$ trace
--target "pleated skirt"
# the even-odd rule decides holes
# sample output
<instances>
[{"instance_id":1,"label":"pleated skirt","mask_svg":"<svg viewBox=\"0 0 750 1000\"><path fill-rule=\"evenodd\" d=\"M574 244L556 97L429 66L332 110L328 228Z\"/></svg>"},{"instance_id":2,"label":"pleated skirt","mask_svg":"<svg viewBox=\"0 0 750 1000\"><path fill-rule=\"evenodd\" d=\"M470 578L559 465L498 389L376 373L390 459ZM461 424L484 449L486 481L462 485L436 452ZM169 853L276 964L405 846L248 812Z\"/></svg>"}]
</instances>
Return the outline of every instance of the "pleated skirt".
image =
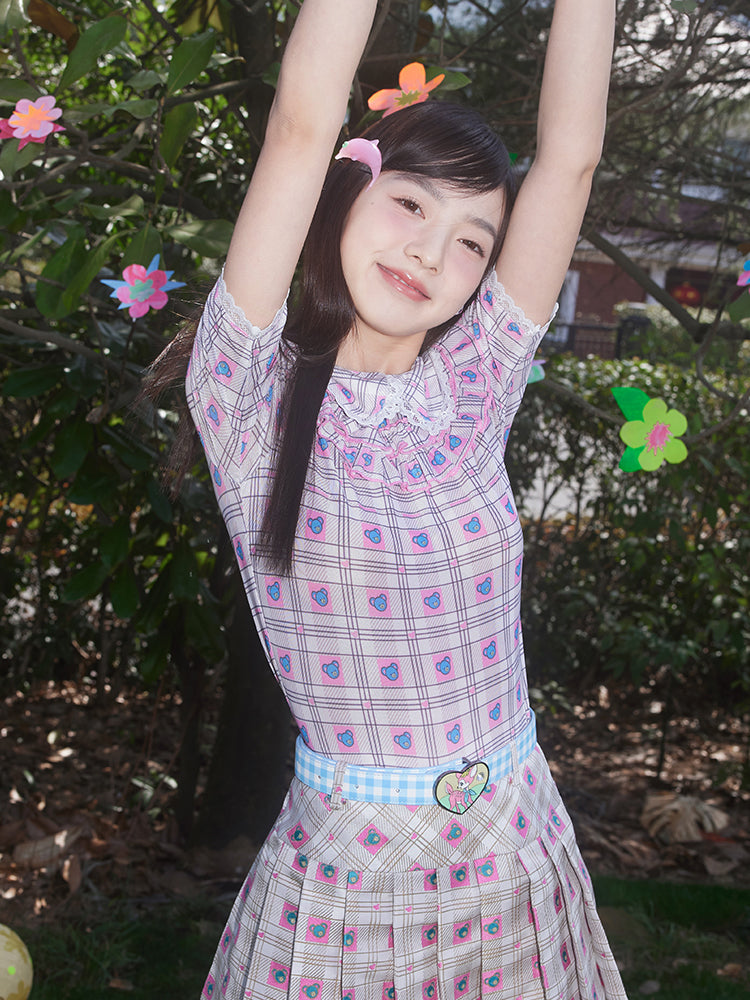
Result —
<instances>
[{"instance_id":1,"label":"pleated skirt","mask_svg":"<svg viewBox=\"0 0 750 1000\"><path fill-rule=\"evenodd\" d=\"M490 785L467 812L455 816L438 805L405 806L334 800L294 779L279 816L238 895L203 990L202 998L237 1000L479 1000L622 1000L626 995L597 913L589 875L578 850L571 823L539 746L511 774Z\"/></svg>"}]
</instances>

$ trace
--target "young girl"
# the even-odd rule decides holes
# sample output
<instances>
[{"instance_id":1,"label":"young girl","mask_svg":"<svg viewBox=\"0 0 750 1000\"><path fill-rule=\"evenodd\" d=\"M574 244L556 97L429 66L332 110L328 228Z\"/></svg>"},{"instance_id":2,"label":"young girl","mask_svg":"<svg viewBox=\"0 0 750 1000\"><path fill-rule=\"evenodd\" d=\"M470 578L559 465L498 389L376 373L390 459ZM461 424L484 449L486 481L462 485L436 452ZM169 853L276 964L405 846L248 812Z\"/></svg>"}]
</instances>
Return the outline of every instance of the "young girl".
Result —
<instances>
[{"instance_id":1,"label":"young girl","mask_svg":"<svg viewBox=\"0 0 750 1000\"><path fill-rule=\"evenodd\" d=\"M207 303L194 345L187 392L253 613L271 664L300 728L294 778L282 811L236 901L204 989L203 997L311 1000L398 1000L623 998L623 988L595 910L591 887L571 826L536 739L525 674L520 620L521 530L503 460L508 433L572 253L601 150L613 32L614 0L557 0L544 71L536 158L516 199L507 152L478 115L437 101L398 111L367 130L368 145L345 147L330 167L352 80L374 17L376 0L305 0L290 38L265 139L222 274ZM300 304L287 320L286 295L305 240L305 269Z\"/></svg>"}]
</instances>

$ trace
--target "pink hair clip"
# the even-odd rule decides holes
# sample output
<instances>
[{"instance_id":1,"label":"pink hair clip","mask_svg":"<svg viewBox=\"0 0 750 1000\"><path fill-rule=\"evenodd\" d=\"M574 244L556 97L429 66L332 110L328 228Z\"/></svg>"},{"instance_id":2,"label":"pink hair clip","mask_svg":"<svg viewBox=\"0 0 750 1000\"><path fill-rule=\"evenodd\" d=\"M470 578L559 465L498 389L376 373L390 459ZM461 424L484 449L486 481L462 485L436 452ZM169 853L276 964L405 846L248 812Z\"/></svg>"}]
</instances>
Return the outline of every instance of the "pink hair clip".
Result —
<instances>
[{"instance_id":1,"label":"pink hair clip","mask_svg":"<svg viewBox=\"0 0 750 1000\"><path fill-rule=\"evenodd\" d=\"M380 175L382 168L382 155L379 149L379 141L360 138L354 138L343 143L342 147L336 155L335 159L342 159L346 158L363 163L371 169L372 177L368 189L373 185Z\"/></svg>"}]
</instances>

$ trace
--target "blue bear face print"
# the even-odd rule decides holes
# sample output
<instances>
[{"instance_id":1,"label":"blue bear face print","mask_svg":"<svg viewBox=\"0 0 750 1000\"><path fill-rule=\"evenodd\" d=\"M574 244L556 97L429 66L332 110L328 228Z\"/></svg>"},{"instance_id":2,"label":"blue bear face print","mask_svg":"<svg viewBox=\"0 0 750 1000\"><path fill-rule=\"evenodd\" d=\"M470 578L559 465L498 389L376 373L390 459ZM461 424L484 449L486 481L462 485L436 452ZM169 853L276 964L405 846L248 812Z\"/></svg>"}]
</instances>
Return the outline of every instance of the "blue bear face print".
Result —
<instances>
[{"instance_id":1,"label":"blue bear face print","mask_svg":"<svg viewBox=\"0 0 750 1000\"><path fill-rule=\"evenodd\" d=\"M449 841L458 840L461 838L462 833L462 829L459 825L454 823L451 828L448 834L447 838Z\"/></svg>"},{"instance_id":2,"label":"blue bear face print","mask_svg":"<svg viewBox=\"0 0 750 1000\"><path fill-rule=\"evenodd\" d=\"M290 672L291 664L289 655L286 654L281 656L279 661L282 668L286 673Z\"/></svg>"},{"instance_id":3,"label":"blue bear face print","mask_svg":"<svg viewBox=\"0 0 750 1000\"><path fill-rule=\"evenodd\" d=\"M456 930L456 935L460 940L466 939L469 933L470 929L469 924L464 924Z\"/></svg>"},{"instance_id":4,"label":"blue bear face print","mask_svg":"<svg viewBox=\"0 0 750 1000\"><path fill-rule=\"evenodd\" d=\"M356 451L352 451L346 452L345 450L344 455L350 463L354 463L356 459Z\"/></svg>"},{"instance_id":5,"label":"blue bear face print","mask_svg":"<svg viewBox=\"0 0 750 1000\"><path fill-rule=\"evenodd\" d=\"M320 590L312 592L312 598L319 606L324 607L328 605L329 600L329 596L328 592L325 588L321 588Z\"/></svg>"},{"instance_id":6,"label":"blue bear face print","mask_svg":"<svg viewBox=\"0 0 750 1000\"><path fill-rule=\"evenodd\" d=\"M337 735L337 740L343 745L347 747L352 747L354 744L354 737L353 733L349 728L343 732L338 734Z\"/></svg>"},{"instance_id":7,"label":"blue bear face print","mask_svg":"<svg viewBox=\"0 0 750 1000\"><path fill-rule=\"evenodd\" d=\"M328 931L328 925L324 923L319 924L311 925L310 929L313 935L318 938L324 938Z\"/></svg>"},{"instance_id":8,"label":"blue bear face print","mask_svg":"<svg viewBox=\"0 0 750 1000\"><path fill-rule=\"evenodd\" d=\"M434 594L427 596L429 597L424 598L424 602L427 606L433 610L435 610L439 608L441 604L441 600L440 595L436 592L432 593Z\"/></svg>"},{"instance_id":9,"label":"blue bear face print","mask_svg":"<svg viewBox=\"0 0 750 1000\"><path fill-rule=\"evenodd\" d=\"M425 549L429 544L429 536L423 532L417 535L412 536L412 541L417 545Z\"/></svg>"},{"instance_id":10,"label":"blue bear face print","mask_svg":"<svg viewBox=\"0 0 750 1000\"><path fill-rule=\"evenodd\" d=\"M356 871L349 871L348 876L348 884L356 884L359 880L359 873Z\"/></svg>"},{"instance_id":11,"label":"blue bear face print","mask_svg":"<svg viewBox=\"0 0 750 1000\"><path fill-rule=\"evenodd\" d=\"M465 881L468 875L468 871L465 866L461 866L453 872L453 879L457 882L461 882Z\"/></svg>"},{"instance_id":12,"label":"blue bear face print","mask_svg":"<svg viewBox=\"0 0 750 1000\"><path fill-rule=\"evenodd\" d=\"M456 983L455 988L455 994L459 995L465 992L468 988L468 977L464 977Z\"/></svg>"},{"instance_id":13,"label":"blue bear face print","mask_svg":"<svg viewBox=\"0 0 750 1000\"><path fill-rule=\"evenodd\" d=\"M479 867L478 872L482 877L487 878L491 877L494 871L493 863L486 861Z\"/></svg>"},{"instance_id":14,"label":"blue bear face print","mask_svg":"<svg viewBox=\"0 0 750 1000\"><path fill-rule=\"evenodd\" d=\"M403 749L407 750L411 748L412 744L412 738L410 732L406 732L394 736L394 742Z\"/></svg>"},{"instance_id":15,"label":"blue bear face print","mask_svg":"<svg viewBox=\"0 0 750 1000\"><path fill-rule=\"evenodd\" d=\"M471 383L475 382L477 378L477 373L471 370L465 370L461 372L462 377Z\"/></svg>"},{"instance_id":16,"label":"blue bear face print","mask_svg":"<svg viewBox=\"0 0 750 1000\"><path fill-rule=\"evenodd\" d=\"M521 332L519 327L516 322L509 323L507 328L510 332L518 334Z\"/></svg>"},{"instance_id":17,"label":"blue bear face print","mask_svg":"<svg viewBox=\"0 0 750 1000\"><path fill-rule=\"evenodd\" d=\"M322 668L323 672L331 679L337 679L340 675L340 663L336 659L328 663L323 663Z\"/></svg>"},{"instance_id":18,"label":"blue bear face print","mask_svg":"<svg viewBox=\"0 0 750 1000\"><path fill-rule=\"evenodd\" d=\"M486 302L491 305L492 305L493 301L493 294L491 290L488 290L484 295L483 297Z\"/></svg>"},{"instance_id":19,"label":"blue bear face print","mask_svg":"<svg viewBox=\"0 0 750 1000\"><path fill-rule=\"evenodd\" d=\"M455 435L450 435L449 439L449 443L451 450L456 450L462 443L462 439Z\"/></svg>"},{"instance_id":20,"label":"blue bear face print","mask_svg":"<svg viewBox=\"0 0 750 1000\"><path fill-rule=\"evenodd\" d=\"M244 561L244 552L243 547L241 541L237 541L235 547L237 555L240 561Z\"/></svg>"},{"instance_id":21,"label":"blue bear face print","mask_svg":"<svg viewBox=\"0 0 750 1000\"><path fill-rule=\"evenodd\" d=\"M399 669L397 663L391 663L391 664L381 667L381 673L388 681L396 681L399 677Z\"/></svg>"},{"instance_id":22,"label":"blue bear face print","mask_svg":"<svg viewBox=\"0 0 750 1000\"><path fill-rule=\"evenodd\" d=\"M505 504L505 508L507 512L513 515L515 514L515 510L512 501L508 499Z\"/></svg>"},{"instance_id":23,"label":"blue bear face print","mask_svg":"<svg viewBox=\"0 0 750 1000\"><path fill-rule=\"evenodd\" d=\"M497 645L494 639L488 646L483 648L483 655L488 659L492 659L496 656L497 650Z\"/></svg>"},{"instance_id":24,"label":"blue bear face print","mask_svg":"<svg viewBox=\"0 0 750 1000\"><path fill-rule=\"evenodd\" d=\"M301 993L310 1000L316 1000L319 995L320 991L320 986L317 984L313 984L302 988Z\"/></svg>"},{"instance_id":25,"label":"blue bear face print","mask_svg":"<svg viewBox=\"0 0 750 1000\"><path fill-rule=\"evenodd\" d=\"M445 676L447 676L450 672L452 665L451 661L449 656L446 656L435 664L436 670Z\"/></svg>"},{"instance_id":26,"label":"blue bear face print","mask_svg":"<svg viewBox=\"0 0 750 1000\"><path fill-rule=\"evenodd\" d=\"M315 534L319 534L322 532L324 524L323 518L319 517L312 517L307 519L307 524L310 530Z\"/></svg>"},{"instance_id":27,"label":"blue bear face print","mask_svg":"<svg viewBox=\"0 0 750 1000\"><path fill-rule=\"evenodd\" d=\"M214 481L220 488L223 484L223 480L218 468L214 468L213 477Z\"/></svg>"},{"instance_id":28,"label":"blue bear face print","mask_svg":"<svg viewBox=\"0 0 750 1000\"><path fill-rule=\"evenodd\" d=\"M396 1000L396 994L395 987L391 986L384 989L383 996L384 1000Z\"/></svg>"},{"instance_id":29,"label":"blue bear face print","mask_svg":"<svg viewBox=\"0 0 750 1000\"><path fill-rule=\"evenodd\" d=\"M380 530L376 528L365 530L365 536L374 544L380 544L382 540L382 535Z\"/></svg>"},{"instance_id":30,"label":"blue bear face print","mask_svg":"<svg viewBox=\"0 0 750 1000\"><path fill-rule=\"evenodd\" d=\"M352 401L353 397L352 393L349 390L342 386L340 386L341 390L343 394L347 400Z\"/></svg>"},{"instance_id":31,"label":"blue bear face print","mask_svg":"<svg viewBox=\"0 0 750 1000\"><path fill-rule=\"evenodd\" d=\"M494 721L499 721L501 714L501 705L498 701L494 706L489 712L490 718Z\"/></svg>"},{"instance_id":32,"label":"blue bear face print","mask_svg":"<svg viewBox=\"0 0 750 1000\"><path fill-rule=\"evenodd\" d=\"M273 386L271 386L266 394L265 399L266 403L269 405L271 404L273 397Z\"/></svg>"},{"instance_id":33,"label":"blue bear face print","mask_svg":"<svg viewBox=\"0 0 750 1000\"><path fill-rule=\"evenodd\" d=\"M280 597L280 585L277 581L267 586L267 592L273 601L278 601Z\"/></svg>"},{"instance_id":34,"label":"blue bear face print","mask_svg":"<svg viewBox=\"0 0 750 1000\"><path fill-rule=\"evenodd\" d=\"M381 594L374 597L369 598L370 605L380 612L383 612L387 610L388 604L387 598L385 594Z\"/></svg>"},{"instance_id":35,"label":"blue bear face print","mask_svg":"<svg viewBox=\"0 0 750 1000\"><path fill-rule=\"evenodd\" d=\"M479 339L481 336L481 328L479 323L474 322L472 326L472 332L475 338Z\"/></svg>"},{"instance_id":36,"label":"blue bear face print","mask_svg":"<svg viewBox=\"0 0 750 1000\"><path fill-rule=\"evenodd\" d=\"M329 443L327 439L319 435L318 440L319 446L324 453L328 448Z\"/></svg>"},{"instance_id":37,"label":"blue bear face print","mask_svg":"<svg viewBox=\"0 0 750 1000\"><path fill-rule=\"evenodd\" d=\"M325 878L331 879L335 877L336 871L335 867L330 865L324 865L322 869L322 873Z\"/></svg>"},{"instance_id":38,"label":"blue bear face print","mask_svg":"<svg viewBox=\"0 0 750 1000\"><path fill-rule=\"evenodd\" d=\"M298 911L294 910L288 910L284 915L287 923L291 926L295 926L297 921Z\"/></svg>"},{"instance_id":39,"label":"blue bear face print","mask_svg":"<svg viewBox=\"0 0 750 1000\"><path fill-rule=\"evenodd\" d=\"M365 843L371 846L377 846L381 841L381 837L375 829L370 829L365 839Z\"/></svg>"},{"instance_id":40,"label":"blue bear face print","mask_svg":"<svg viewBox=\"0 0 750 1000\"><path fill-rule=\"evenodd\" d=\"M467 521L463 526L464 531L474 534L478 533L481 529L481 523L476 516Z\"/></svg>"},{"instance_id":41,"label":"blue bear face print","mask_svg":"<svg viewBox=\"0 0 750 1000\"><path fill-rule=\"evenodd\" d=\"M435 466L440 466L446 462L446 456L442 452L436 451L433 456L431 460L431 464Z\"/></svg>"},{"instance_id":42,"label":"blue bear face print","mask_svg":"<svg viewBox=\"0 0 750 1000\"><path fill-rule=\"evenodd\" d=\"M354 943L354 935L350 930L344 934L343 941L343 946L346 948L351 948Z\"/></svg>"},{"instance_id":43,"label":"blue bear face print","mask_svg":"<svg viewBox=\"0 0 750 1000\"><path fill-rule=\"evenodd\" d=\"M372 455L368 454L364 454L363 457L363 461L365 465L369 467L371 465L372 461Z\"/></svg>"},{"instance_id":44,"label":"blue bear face print","mask_svg":"<svg viewBox=\"0 0 750 1000\"><path fill-rule=\"evenodd\" d=\"M460 741L461 735L460 726L457 722L454 727L446 734L449 741L456 744Z\"/></svg>"},{"instance_id":45,"label":"blue bear face print","mask_svg":"<svg viewBox=\"0 0 750 1000\"><path fill-rule=\"evenodd\" d=\"M419 464L416 464L409 469L409 473L412 478L417 479L421 478L423 475L423 470Z\"/></svg>"},{"instance_id":46,"label":"blue bear face print","mask_svg":"<svg viewBox=\"0 0 750 1000\"><path fill-rule=\"evenodd\" d=\"M431 982L423 989L423 995L426 1000L433 1000L436 995L437 988L435 982Z\"/></svg>"},{"instance_id":47,"label":"blue bear face print","mask_svg":"<svg viewBox=\"0 0 750 1000\"><path fill-rule=\"evenodd\" d=\"M493 936L500 932L500 925L498 921L494 920L488 924L484 925L484 931L488 934Z\"/></svg>"},{"instance_id":48,"label":"blue bear face print","mask_svg":"<svg viewBox=\"0 0 750 1000\"><path fill-rule=\"evenodd\" d=\"M498 987L501 983L501 979L498 973L496 972L484 979L485 984L490 988L494 988Z\"/></svg>"},{"instance_id":49,"label":"blue bear face print","mask_svg":"<svg viewBox=\"0 0 750 1000\"><path fill-rule=\"evenodd\" d=\"M489 595L492 589L492 581L491 577L487 577L479 584L476 587L477 592L484 596Z\"/></svg>"},{"instance_id":50,"label":"blue bear face print","mask_svg":"<svg viewBox=\"0 0 750 1000\"><path fill-rule=\"evenodd\" d=\"M218 412L216 406L212 403L207 410L207 414L210 420L211 420L218 426L220 422Z\"/></svg>"},{"instance_id":51,"label":"blue bear face print","mask_svg":"<svg viewBox=\"0 0 750 1000\"><path fill-rule=\"evenodd\" d=\"M287 971L283 969L275 969L273 972L273 977L276 982L280 984L285 984L287 980Z\"/></svg>"},{"instance_id":52,"label":"blue bear face print","mask_svg":"<svg viewBox=\"0 0 750 1000\"><path fill-rule=\"evenodd\" d=\"M215 372L219 375L225 377L229 377L233 374L229 365L226 361L222 360L215 367Z\"/></svg>"}]
</instances>

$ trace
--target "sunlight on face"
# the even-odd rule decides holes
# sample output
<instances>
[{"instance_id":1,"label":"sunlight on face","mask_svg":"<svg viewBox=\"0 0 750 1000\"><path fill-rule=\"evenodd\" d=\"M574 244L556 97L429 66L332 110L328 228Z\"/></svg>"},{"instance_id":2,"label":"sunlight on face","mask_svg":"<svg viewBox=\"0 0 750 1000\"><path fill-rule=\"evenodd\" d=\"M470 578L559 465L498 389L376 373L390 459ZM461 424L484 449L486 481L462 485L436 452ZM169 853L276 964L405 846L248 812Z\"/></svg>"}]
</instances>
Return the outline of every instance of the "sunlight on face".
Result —
<instances>
[{"instance_id":1,"label":"sunlight on face","mask_svg":"<svg viewBox=\"0 0 750 1000\"><path fill-rule=\"evenodd\" d=\"M347 336L339 356L339 364L367 370L405 371L414 363L427 331L456 316L475 292L489 265L503 211L504 193L501 189L482 194L468 193L442 182L417 175L388 172L356 199L345 225L341 243L342 270L357 312L357 329Z\"/></svg>"}]
</instances>

